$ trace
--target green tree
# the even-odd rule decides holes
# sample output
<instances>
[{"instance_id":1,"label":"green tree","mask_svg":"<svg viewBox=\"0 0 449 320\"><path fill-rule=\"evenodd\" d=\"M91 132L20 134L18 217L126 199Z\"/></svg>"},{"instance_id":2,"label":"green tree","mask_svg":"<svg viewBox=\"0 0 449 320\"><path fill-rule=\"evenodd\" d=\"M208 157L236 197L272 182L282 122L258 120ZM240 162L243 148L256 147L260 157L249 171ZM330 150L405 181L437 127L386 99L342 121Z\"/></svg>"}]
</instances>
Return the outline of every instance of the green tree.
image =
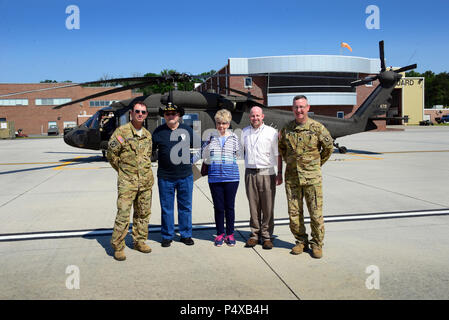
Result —
<instances>
[{"instance_id":1,"label":"green tree","mask_svg":"<svg viewBox=\"0 0 449 320\"><path fill-rule=\"evenodd\" d=\"M146 95L157 93L166 93L170 91L175 89L175 83L162 82L164 83L150 85L143 88L138 91L142 92L145 96ZM199 79L195 78L191 81L185 82L180 82L176 84L178 90L183 91L192 91L196 82L203 82ZM164 76L180 73L175 70L171 69L163 69L159 74L151 73L147 73L143 76L149 77ZM200 74L205 75L212 74L216 73L216 71L212 70L211 71Z\"/></svg>"},{"instance_id":2,"label":"green tree","mask_svg":"<svg viewBox=\"0 0 449 320\"><path fill-rule=\"evenodd\" d=\"M45 79L47 80L40 81L40 83L57 83L57 81L55 80L51 80Z\"/></svg>"},{"instance_id":3,"label":"green tree","mask_svg":"<svg viewBox=\"0 0 449 320\"><path fill-rule=\"evenodd\" d=\"M444 72L437 74L429 70L421 74L417 72L413 71L407 72L405 76L412 77L425 77L425 108L432 108L433 105L442 105L446 106L449 105L449 72Z\"/></svg>"}]
</instances>

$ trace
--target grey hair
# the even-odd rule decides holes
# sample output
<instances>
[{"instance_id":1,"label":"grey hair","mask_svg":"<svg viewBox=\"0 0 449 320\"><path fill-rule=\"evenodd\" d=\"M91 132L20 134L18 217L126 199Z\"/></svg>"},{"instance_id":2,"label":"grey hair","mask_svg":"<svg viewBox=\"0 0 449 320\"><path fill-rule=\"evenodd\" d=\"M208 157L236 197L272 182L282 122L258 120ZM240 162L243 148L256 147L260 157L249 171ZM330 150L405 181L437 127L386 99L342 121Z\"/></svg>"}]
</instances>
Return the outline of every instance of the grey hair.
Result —
<instances>
[{"instance_id":1,"label":"grey hair","mask_svg":"<svg viewBox=\"0 0 449 320\"><path fill-rule=\"evenodd\" d=\"M227 122L230 123L232 119L232 115L231 112L226 109L222 109L218 111L217 112L214 117L215 121Z\"/></svg>"}]
</instances>

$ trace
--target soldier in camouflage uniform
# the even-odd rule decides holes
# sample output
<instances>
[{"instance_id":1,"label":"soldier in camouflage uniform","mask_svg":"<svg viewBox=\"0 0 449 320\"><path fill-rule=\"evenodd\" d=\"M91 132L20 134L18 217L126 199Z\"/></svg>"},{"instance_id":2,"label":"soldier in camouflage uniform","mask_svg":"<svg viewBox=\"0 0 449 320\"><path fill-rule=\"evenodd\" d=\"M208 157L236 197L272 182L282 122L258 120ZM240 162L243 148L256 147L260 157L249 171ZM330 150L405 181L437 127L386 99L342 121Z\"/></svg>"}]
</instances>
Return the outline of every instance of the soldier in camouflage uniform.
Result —
<instances>
[{"instance_id":1,"label":"soldier in camouflage uniform","mask_svg":"<svg viewBox=\"0 0 449 320\"><path fill-rule=\"evenodd\" d=\"M333 140L327 129L320 123L307 117L310 106L305 96L295 96L292 109L296 119L288 123L280 132L278 145L280 156L286 162L285 183L290 221L290 229L297 241L291 252L293 254L299 254L308 249L308 244L312 244L312 257L321 259L324 234L324 223L322 211L322 184L321 167L330 157L333 151ZM304 197L311 219L311 234L312 238L309 242L304 223L304 214L303 201ZM279 164L278 172L282 172L282 162L280 159Z\"/></svg>"},{"instance_id":2,"label":"soldier in camouflage uniform","mask_svg":"<svg viewBox=\"0 0 449 320\"><path fill-rule=\"evenodd\" d=\"M146 253L151 252L151 248L145 243L148 237L148 225L151 212L152 188L154 181L151 165L152 141L151 133L147 129L143 127L143 123L147 116L147 106L142 102L136 102L133 107L131 113L132 121L116 129L109 140L107 158L111 165L118 173L118 185L117 213L115 223L111 240L111 244L114 250L114 259L121 261L126 259L124 252L125 244L124 240L128 232L131 206L134 208L132 234L134 249Z\"/></svg>"}]
</instances>

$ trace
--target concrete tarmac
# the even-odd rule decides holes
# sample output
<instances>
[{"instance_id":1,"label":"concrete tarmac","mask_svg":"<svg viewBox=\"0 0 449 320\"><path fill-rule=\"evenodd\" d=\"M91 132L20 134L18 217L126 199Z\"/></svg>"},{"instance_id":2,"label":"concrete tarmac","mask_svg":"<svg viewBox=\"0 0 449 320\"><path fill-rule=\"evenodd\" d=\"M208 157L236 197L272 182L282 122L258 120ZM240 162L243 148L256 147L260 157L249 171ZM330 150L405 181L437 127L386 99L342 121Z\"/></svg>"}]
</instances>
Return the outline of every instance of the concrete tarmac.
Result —
<instances>
[{"instance_id":1,"label":"concrete tarmac","mask_svg":"<svg viewBox=\"0 0 449 320\"><path fill-rule=\"evenodd\" d=\"M116 212L116 173L101 157L101 152L73 148L64 144L63 139L28 139L0 140L0 299L93 299L214 300L385 299L449 299L449 285L449 198L447 192L449 177L449 127L433 127L406 127L404 131L368 132L342 138L337 141L348 148L348 154L334 153L323 168L324 209L326 234L323 259L315 260L308 252L295 256L288 253L295 243L288 226L287 202L283 185L277 187L275 210L274 249L265 251L260 244L254 248L245 248L244 244L249 236L249 210L242 178L236 200L236 247L214 247L213 240L215 234L213 207L206 177L195 181L193 200L194 246L187 246L179 242L179 235L168 249L160 246L160 209L157 183L154 188L149 238L147 242L153 250L149 255L132 250L132 238L127 236L126 262L115 261L109 243ZM240 162L240 173L243 178L244 166Z\"/></svg>"}]
</instances>

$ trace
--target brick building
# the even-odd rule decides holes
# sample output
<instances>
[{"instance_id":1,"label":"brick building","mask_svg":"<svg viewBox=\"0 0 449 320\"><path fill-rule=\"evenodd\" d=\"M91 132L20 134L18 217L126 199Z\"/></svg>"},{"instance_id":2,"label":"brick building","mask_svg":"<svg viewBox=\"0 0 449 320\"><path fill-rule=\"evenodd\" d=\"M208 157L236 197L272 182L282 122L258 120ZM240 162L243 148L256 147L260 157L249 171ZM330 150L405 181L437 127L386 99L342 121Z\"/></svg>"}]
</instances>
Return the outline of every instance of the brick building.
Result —
<instances>
[{"instance_id":1,"label":"brick building","mask_svg":"<svg viewBox=\"0 0 449 320\"><path fill-rule=\"evenodd\" d=\"M64 128L73 124L78 125L84 122L97 111L115 101L127 99L142 95L139 93L134 93L130 90L104 96L65 107L55 110L53 107L60 104L82 98L86 96L112 89L109 87L82 87L76 86L74 87L53 89L0 97L0 121L13 121L15 130L23 129L24 133L30 135L46 134L50 125L56 124L61 134ZM0 96L12 93L29 91L69 85L72 83L45 83L23 84L3 84L0 84Z\"/></svg>"}]
</instances>

